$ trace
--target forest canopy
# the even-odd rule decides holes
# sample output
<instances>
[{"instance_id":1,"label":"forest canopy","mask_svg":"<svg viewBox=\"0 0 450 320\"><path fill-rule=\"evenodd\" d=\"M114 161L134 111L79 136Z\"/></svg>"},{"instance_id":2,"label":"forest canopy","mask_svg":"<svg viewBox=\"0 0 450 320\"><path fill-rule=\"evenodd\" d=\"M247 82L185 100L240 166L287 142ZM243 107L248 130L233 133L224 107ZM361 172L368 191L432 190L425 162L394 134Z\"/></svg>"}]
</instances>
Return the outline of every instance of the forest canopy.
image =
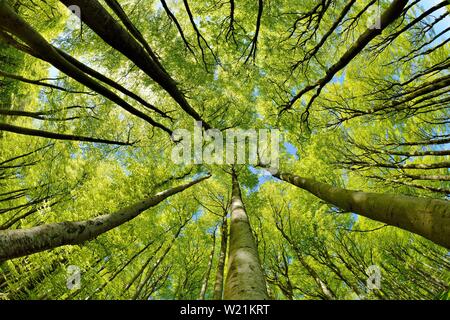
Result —
<instances>
[{"instance_id":1,"label":"forest canopy","mask_svg":"<svg viewBox=\"0 0 450 320\"><path fill-rule=\"evenodd\" d=\"M145 300L172 299L288 299L450 299L450 107L450 3L446 0L329 0L311 1L261 0L0 0L0 299L134 299Z\"/></svg>"}]
</instances>

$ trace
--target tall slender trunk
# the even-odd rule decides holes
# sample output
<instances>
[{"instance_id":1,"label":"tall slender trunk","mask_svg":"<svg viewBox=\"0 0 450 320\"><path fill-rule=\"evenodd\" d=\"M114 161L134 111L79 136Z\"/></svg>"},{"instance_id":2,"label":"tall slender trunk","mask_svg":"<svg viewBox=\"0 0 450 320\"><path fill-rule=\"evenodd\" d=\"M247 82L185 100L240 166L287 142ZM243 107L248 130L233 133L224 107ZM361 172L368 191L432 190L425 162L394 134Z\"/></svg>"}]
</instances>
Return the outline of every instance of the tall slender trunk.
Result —
<instances>
[{"instance_id":1,"label":"tall slender trunk","mask_svg":"<svg viewBox=\"0 0 450 320\"><path fill-rule=\"evenodd\" d=\"M212 234L213 242L212 247L210 255L206 272L203 281L199 297L199 300L204 300L208 285L209 281L209 278L214 258L215 248L216 235L215 234L216 230L215 228L213 235Z\"/></svg>"},{"instance_id":2,"label":"tall slender trunk","mask_svg":"<svg viewBox=\"0 0 450 320\"><path fill-rule=\"evenodd\" d=\"M166 248L163 253L160 257L151 268L150 268L145 276L144 280L141 281L136 290L135 294L134 294L132 299L134 300L138 299L142 292L144 288L149 282L158 268L172 248L176 240L179 236L182 230L185 226L190 220L190 217L188 220L184 221L184 223L179 227L172 240Z\"/></svg>"},{"instance_id":3,"label":"tall slender trunk","mask_svg":"<svg viewBox=\"0 0 450 320\"><path fill-rule=\"evenodd\" d=\"M45 38L23 19L4 1L0 1L0 24L1 28L9 32L24 42L31 50L29 53L40 59L45 60L67 75L94 91L115 103L130 113L144 120L150 124L165 131L170 135L173 134L171 130L165 126L157 122L147 114L135 108L117 94L90 77L77 67L63 57Z\"/></svg>"},{"instance_id":4,"label":"tall slender trunk","mask_svg":"<svg viewBox=\"0 0 450 320\"><path fill-rule=\"evenodd\" d=\"M147 267L151 262L159 251L161 250L165 243L165 241L164 241L160 243L160 244L151 254L147 259L144 264L140 267L138 271L127 284L124 289L122 293L122 295L131 288L131 287L138 279L142 278L144 272Z\"/></svg>"},{"instance_id":5,"label":"tall slender trunk","mask_svg":"<svg viewBox=\"0 0 450 320\"><path fill-rule=\"evenodd\" d=\"M73 135L69 134L55 133L47 131L21 127L4 123L0 123L0 130L3 131L12 132L17 134L37 137L41 137L50 139L70 141L80 141L94 143L99 143L106 144L128 146L133 144L129 142L114 141L112 140L94 138L92 137Z\"/></svg>"},{"instance_id":6,"label":"tall slender trunk","mask_svg":"<svg viewBox=\"0 0 450 320\"><path fill-rule=\"evenodd\" d=\"M287 173L278 173L273 176L290 183L300 188L310 192L321 199L342 209L347 211L356 213L371 219L415 233L424 237L446 248L450 248L450 201L428 198L423 198L399 195L370 193L345 189L336 187L307 178L301 177Z\"/></svg>"},{"instance_id":7,"label":"tall slender trunk","mask_svg":"<svg viewBox=\"0 0 450 320\"><path fill-rule=\"evenodd\" d=\"M300 248L284 230L282 225L276 224L276 228L278 229L285 240L287 241L294 251L297 257L297 258L301 265L313 279L321 293L321 295L324 299L331 300L335 299L336 296L326 282L321 279L319 275L315 270L306 260Z\"/></svg>"},{"instance_id":8,"label":"tall slender trunk","mask_svg":"<svg viewBox=\"0 0 450 320\"><path fill-rule=\"evenodd\" d=\"M131 220L144 211L158 204L167 198L184 190L210 177L208 176L194 180L190 182L158 193L146 199L112 213L99 216L88 220L80 221L67 221L59 223L46 224L27 229L7 230L0 231L0 261L13 258L19 257L65 245L79 244L95 238L101 234L106 232Z\"/></svg>"},{"instance_id":9,"label":"tall slender trunk","mask_svg":"<svg viewBox=\"0 0 450 320\"><path fill-rule=\"evenodd\" d=\"M160 63L158 58L151 48L149 44L145 39L141 33L135 26L129 18L117 0L106 0L106 4L111 8L121 21L127 30L145 49L151 58L152 61L156 63L161 70L167 73L166 71Z\"/></svg>"},{"instance_id":10,"label":"tall slender trunk","mask_svg":"<svg viewBox=\"0 0 450 320\"><path fill-rule=\"evenodd\" d=\"M105 287L109 284L128 266L139 256L149 248L156 240L157 236L156 238L152 240L144 247L139 251L132 256L121 268L114 272L114 273L111 277L100 286L95 289L86 299L89 300L95 294L102 291Z\"/></svg>"},{"instance_id":11,"label":"tall slender trunk","mask_svg":"<svg viewBox=\"0 0 450 320\"><path fill-rule=\"evenodd\" d=\"M335 299L335 295L331 289L327 284L327 283L323 281L313 267L306 261L298 248L296 246L295 251L298 259L301 265L305 268L308 273L313 279L322 294L324 299L329 300L331 300Z\"/></svg>"},{"instance_id":12,"label":"tall slender trunk","mask_svg":"<svg viewBox=\"0 0 450 320\"><path fill-rule=\"evenodd\" d=\"M263 272L259 259L256 245L242 200L241 193L236 174L233 170L232 175L232 195L231 212L230 235L230 246L228 260L228 272L225 286L224 299L229 300L261 300L268 299L267 289Z\"/></svg>"},{"instance_id":13,"label":"tall slender trunk","mask_svg":"<svg viewBox=\"0 0 450 320\"><path fill-rule=\"evenodd\" d=\"M225 212L221 228L221 245L218 262L216 274L214 290L213 299L216 300L221 300L223 295L223 284L225 264L226 254L227 250L228 236L228 229L227 218L226 216L227 212Z\"/></svg>"},{"instance_id":14,"label":"tall slender trunk","mask_svg":"<svg viewBox=\"0 0 450 320\"><path fill-rule=\"evenodd\" d=\"M68 7L76 4L81 10L81 20L104 41L113 48L120 52L135 64L139 68L162 87L180 106L185 112L198 121L202 121L205 128L210 130L210 127L189 103L181 91L177 86L177 83L162 69L160 64L152 60L145 50L137 40L111 16L98 0L61 0L59 1Z\"/></svg>"}]
</instances>

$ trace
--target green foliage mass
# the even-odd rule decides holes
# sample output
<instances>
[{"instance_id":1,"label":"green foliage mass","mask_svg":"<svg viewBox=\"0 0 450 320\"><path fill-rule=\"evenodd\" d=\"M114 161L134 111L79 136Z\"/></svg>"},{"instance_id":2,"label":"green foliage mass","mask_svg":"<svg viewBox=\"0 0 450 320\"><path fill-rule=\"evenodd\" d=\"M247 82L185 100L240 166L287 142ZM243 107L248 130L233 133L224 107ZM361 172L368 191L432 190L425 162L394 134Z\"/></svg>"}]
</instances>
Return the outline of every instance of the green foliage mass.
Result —
<instances>
[{"instance_id":1,"label":"green foliage mass","mask_svg":"<svg viewBox=\"0 0 450 320\"><path fill-rule=\"evenodd\" d=\"M382 50L383 41L419 16L425 9L421 1L379 35L327 84L311 107L306 123L304 110L315 91L308 92L285 113L279 111L299 90L322 78L367 28L369 1L357 1L312 57L305 61L337 19L348 1L332 1L322 15L295 22L316 7L319 1L264 1L257 42L253 44L258 16L258 1L236 1L232 19L229 5L234 1L188 1L201 37L195 32L182 1L166 1L181 27L189 48L159 1L119 1L133 24L138 28L194 109L214 128L280 129L283 139L280 152L280 170L342 187L369 192L390 193L448 200L450 189L448 174L449 154L410 155L414 153L448 150L449 144L431 145L432 140L449 138L448 31L434 42L428 43L442 30L428 29L424 21L402 32ZM82 245L66 246L0 263L0 299L198 299L207 270L211 249L216 246L205 299L212 298L220 247L220 227L231 197L231 179L228 165L176 165L170 160L174 143L168 134L132 115L44 61L11 47L0 39L0 71L50 83L66 90L26 83L0 74L0 109L50 113L46 120L0 114L0 122L47 131L134 143L127 146L50 139L0 131L0 230L28 228L55 222L84 220L114 211L141 200L148 196L211 171L213 177L168 199L134 219ZM448 250L414 234L341 210L302 190L275 179L259 167L243 165L238 168L243 197L259 252L271 299L327 299L324 284L336 299L449 299L450 265ZM173 120L158 115L116 90L120 97L171 129L193 130L194 122L164 90L132 62L101 39L85 24L81 24L58 0L28 1L7 1L20 16L52 44L131 91L169 115ZM366 280L371 276L366 269L375 264L381 271L381 289L367 290ZM81 288L71 290L67 288L68 268L71 264L81 269ZM417 91L442 80L448 85L415 98ZM429 144L401 145L426 140ZM118 20L104 1L99 2ZM426 52L410 60L405 58L421 52ZM391 1L381 1L382 11ZM389 109L390 103L407 100ZM404 167L438 165L434 168ZM425 19L432 24L432 15Z\"/></svg>"}]
</instances>

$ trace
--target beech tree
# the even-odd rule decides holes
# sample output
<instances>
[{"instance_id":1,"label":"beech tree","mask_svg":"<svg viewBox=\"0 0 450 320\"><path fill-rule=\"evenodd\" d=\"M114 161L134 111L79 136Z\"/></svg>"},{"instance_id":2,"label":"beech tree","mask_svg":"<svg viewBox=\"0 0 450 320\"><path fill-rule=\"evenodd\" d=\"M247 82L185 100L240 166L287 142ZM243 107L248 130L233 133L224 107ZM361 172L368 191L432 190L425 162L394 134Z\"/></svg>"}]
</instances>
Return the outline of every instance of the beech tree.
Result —
<instances>
[{"instance_id":1,"label":"beech tree","mask_svg":"<svg viewBox=\"0 0 450 320\"><path fill-rule=\"evenodd\" d=\"M450 285L449 121L450 9L448 1L408 0L239 1L35 0L0 0L0 299L449 299ZM192 140L183 164L173 160L173 152L188 142L176 135L181 128ZM280 145L274 140L261 151L261 132L280 132ZM70 270L77 270L81 282L73 286ZM224 133L236 129L236 140L224 139Z\"/></svg>"}]
</instances>

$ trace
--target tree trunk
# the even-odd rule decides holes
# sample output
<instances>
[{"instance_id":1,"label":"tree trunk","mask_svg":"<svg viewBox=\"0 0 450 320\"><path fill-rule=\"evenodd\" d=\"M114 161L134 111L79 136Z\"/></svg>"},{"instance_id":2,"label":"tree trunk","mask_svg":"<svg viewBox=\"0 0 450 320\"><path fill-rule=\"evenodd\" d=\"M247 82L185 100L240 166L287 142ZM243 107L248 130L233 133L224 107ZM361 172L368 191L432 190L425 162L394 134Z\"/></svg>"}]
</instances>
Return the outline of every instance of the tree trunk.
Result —
<instances>
[{"instance_id":1,"label":"tree trunk","mask_svg":"<svg viewBox=\"0 0 450 320\"><path fill-rule=\"evenodd\" d=\"M193 108L188 102L183 94L177 86L176 82L162 69L158 63L152 60L145 50L133 36L117 22L97 0L60 0L65 6L69 7L76 4L81 10L81 20L104 41L113 48L120 52L134 63L152 79L160 85L181 107L184 111L198 121L202 121L205 129L210 129L210 127Z\"/></svg>"},{"instance_id":2,"label":"tree trunk","mask_svg":"<svg viewBox=\"0 0 450 320\"><path fill-rule=\"evenodd\" d=\"M215 300L222 300L223 292L223 281L224 277L225 261L227 249L228 237L228 229L226 213L225 211L222 224L221 231L221 245L219 258L217 268L215 282L213 298Z\"/></svg>"},{"instance_id":3,"label":"tree trunk","mask_svg":"<svg viewBox=\"0 0 450 320\"><path fill-rule=\"evenodd\" d=\"M215 246L215 242L216 238L215 234L216 230L215 228L213 235L212 234L213 242L211 253L209 259L207 268L203 281L199 297L199 300L204 300L207 289L212 266L214 258Z\"/></svg>"},{"instance_id":4,"label":"tree trunk","mask_svg":"<svg viewBox=\"0 0 450 320\"><path fill-rule=\"evenodd\" d=\"M0 123L0 131L6 131L16 133L16 134L32 136L36 137L40 137L57 140L72 141L80 141L94 143L100 143L105 144L126 146L133 145L129 142L111 141L113 140L99 139L90 137L73 135L67 134L55 133L47 131L21 127L4 123Z\"/></svg>"},{"instance_id":5,"label":"tree trunk","mask_svg":"<svg viewBox=\"0 0 450 320\"><path fill-rule=\"evenodd\" d=\"M172 131L168 128L152 119L149 115L135 108L111 90L94 80L77 67L67 60L40 34L4 2L0 1L0 24L1 28L9 32L24 42L31 50L22 50L36 57L50 63L55 67L64 73L90 89L100 94L123 108L130 113L144 120L150 124L163 130L171 135Z\"/></svg>"},{"instance_id":6,"label":"tree trunk","mask_svg":"<svg viewBox=\"0 0 450 320\"><path fill-rule=\"evenodd\" d=\"M261 300L268 299L267 289L263 272L259 259L256 245L245 209L241 197L241 193L237 177L233 170L232 177L232 195L231 212L230 235L230 247L228 259L228 272L225 286L224 299L229 300Z\"/></svg>"},{"instance_id":7,"label":"tree trunk","mask_svg":"<svg viewBox=\"0 0 450 320\"><path fill-rule=\"evenodd\" d=\"M130 289L132 285L137 281L135 280L141 279L145 270L147 267L151 262L159 251L161 250L165 243L165 241L164 241L160 243L160 244L151 254L147 259L145 263L140 267L138 271L132 278L125 287L122 293L122 295L128 290ZM138 283L137 288L139 285Z\"/></svg>"},{"instance_id":8,"label":"tree trunk","mask_svg":"<svg viewBox=\"0 0 450 320\"><path fill-rule=\"evenodd\" d=\"M144 280L141 281L137 288L135 293L132 298L133 300L137 300L141 294L143 289L148 283L153 276L155 272L163 261L172 248L176 240L180 234L182 230L189 221L191 219L188 219L179 227L171 242L170 242L168 246L164 251L160 258L156 261L154 265L150 268L145 276Z\"/></svg>"},{"instance_id":9,"label":"tree trunk","mask_svg":"<svg viewBox=\"0 0 450 320\"><path fill-rule=\"evenodd\" d=\"M315 270L305 259L301 249L299 247L288 235L284 230L282 225L275 224L277 228L283 237L289 244L291 246L297 257L297 258L301 265L313 279L321 293L321 297L327 300L335 300L336 296L326 282L321 279L319 275ZM285 275L288 275L287 271ZM291 291L292 293L292 288Z\"/></svg>"},{"instance_id":10,"label":"tree trunk","mask_svg":"<svg viewBox=\"0 0 450 320\"><path fill-rule=\"evenodd\" d=\"M67 221L59 223L47 224L27 229L9 230L0 231L0 261L23 256L65 245L69 245L80 244L86 241L91 240L104 233L131 220L144 211L158 204L167 198L184 190L210 177L208 176L194 180L190 182L158 193L144 200L110 214L102 215L88 220L71 222Z\"/></svg>"},{"instance_id":11,"label":"tree trunk","mask_svg":"<svg viewBox=\"0 0 450 320\"><path fill-rule=\"evenodd\" d=\"M428 198L423 198L390 194L380 194L349 190L333 186L310 179L286 173L279 173L274 176L312 193L319 198L344 210L356 213L371 219L415 233L424 237L446 248L450 248L450 202L444 200Z\"/></svg>"}]
</instances>

